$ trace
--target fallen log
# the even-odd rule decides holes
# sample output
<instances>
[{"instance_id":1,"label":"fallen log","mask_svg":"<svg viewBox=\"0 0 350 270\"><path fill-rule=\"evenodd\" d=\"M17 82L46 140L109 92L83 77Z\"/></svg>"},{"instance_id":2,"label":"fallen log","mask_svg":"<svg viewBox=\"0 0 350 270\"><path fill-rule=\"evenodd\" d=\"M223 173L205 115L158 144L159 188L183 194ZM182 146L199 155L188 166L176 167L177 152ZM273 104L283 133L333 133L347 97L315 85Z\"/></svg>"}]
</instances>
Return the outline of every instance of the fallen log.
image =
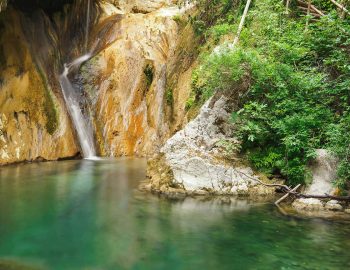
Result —
<instances>
[{"instance_id":1,"label":"fallen log","mask_svg":"<svg viewBox=\"0 0 350 270\"><path fill-rule=\"evenodd\" d=\"M264 182L256 178L250 176L245 173L241 172L242 171L234 170L238 173L252 180L257 182L262 185L268 187L277 187L281 188L281 190L287 194L295 196L297 198L305 198L326 199L330 199L340 201L350 202L350 196L336 196L327 194L321 195L304 194L296 191L300 186L300 184L294 188L292 189L286 185L274 183L270 184Z\"/></svg>"},{"instance_id":2,"label":"fallen log","mask_svg":"<svg viewBox=\"0 0 350 270\"><path fill-rule=\"evenodd\" d=\"M334 0L330 0L333 4L337 6L340 10L350 15L350 13L345 7Z\"/></svg>"},{"instance_id":3,"label":"fallen log","mask_svg":"<svg viewBox=\"0 0 350 270\"><path fill-rule=\"evenodd\" d=\"M245 22L246 17L248 13L251 2L251 0L247 0L243 14L238 28L237 33L235 37L233 42L232 47L235 47L237 44L239 40L240 36L241 33Z\"/></svg>"},{"instance_id":4,"label":"fallen log","mask_svg":"<svg viewBox=\"0 0 350 270\"><path fill-rule=\"evenodd\" d=\"M276 206L277 205L287 198L291 193L291 192L295 192L301 185L302 184L298 184L298 185L294 187L291 191L287 193L282 197L275 202Z\"/></svg>"},{"instance_id":5,"label":"fallen log","mask_svg":"<svg viewBox=\"0 0 350 270\"><path fill-rule=\"evenodd\" d=\"M328 194L322 195L313 195L303 194L295 192L292 192L290 193L299 198L307 198L324 199L330 199L339 201L343 201L350 202L350 196L336 196Z\"/></svg>"},{"instance_id":6,"label":"fallen log","mask_svg":"<svg viewBox=\"0 0 350 270\"><path fill-rule=\"evenodd\" d=\"M311 4L310 6L311 10L312 10L317 13L321 16L324 16L325 14L315 6ZM297 1L299 4L304 6L305 7L309 6L308 5L308 3L300 0L297 0Z\"/></svg>"},{"instance_id":7,"label":"fallen log","mask_svg":"<svg viewBox=\"0 0 350 270\"><path fill-rule=\"evenodd\" d=\"M312 15L319 18L321 17L321 15L315 12L311 12L314 10L310 10L310 15ZM308 8L302 7L303 6L298 6L298 8L304 11L308 11Z\"/></svg>"}]
</instances>

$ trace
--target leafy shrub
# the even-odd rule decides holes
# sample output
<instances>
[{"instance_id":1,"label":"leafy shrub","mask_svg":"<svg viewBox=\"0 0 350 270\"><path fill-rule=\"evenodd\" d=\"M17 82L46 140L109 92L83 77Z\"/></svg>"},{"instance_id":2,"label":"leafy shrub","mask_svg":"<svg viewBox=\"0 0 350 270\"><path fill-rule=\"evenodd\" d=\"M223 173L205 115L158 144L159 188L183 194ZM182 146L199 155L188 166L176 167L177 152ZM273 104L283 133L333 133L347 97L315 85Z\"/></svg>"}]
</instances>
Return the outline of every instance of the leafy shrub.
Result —
<instances>
[{"instance_id":1,"label":"leafy shrub","mask_svg":"<svg viewBox=\"0 0 350 270\"><path fill-rule=\"evenodd\" d=\"M148 63L144 69L144 74L146 78L147 87L149 88L152 84L154 77L154 73L152 65L149 64Z\"/></svg>"},{"instance_id":2,"label":"leafy shrub","mask_svg":"<svg viewBox=\"0 0 350 270\"><path fill-rule=\"evenodd\" d=\"M246 72L250 72L252 82L249 91L239 98L240 109L232 114L232 120L237 129L237 136L242 142L242 150L256 168L269 173L280 173L292 184L303 183L308 176L307 165L315 156L315 149L329 147L340 159L337 185L343 188L350 179L349 150L350 119L349 115L350 107L350 34L348 21L327 15L308 27L308 31L305 31L305 18L289 18L284 15L284 7L276 0L258 1L249 14L246 28L242 33L240 44L236 49L203 56L202 64L194 74L193 81L193 89L198 101L207 100L215 91L231 91ZM234 25L222 24L212 28L211 35L218 36L229 29L234 29Z\"/></svg>"},{"instance_id":3,"label":"leafy shrub","mask_svg":"<svg viewBox=\"0 0 350 270\"><path fill-rule=\"evenodd\" d=\"M327 132L330 139L328 143L329 148L339 157L338 178L335 184L338 188L343 189L345 188L350 178L350 118L350 111L346 111L343 116L338 123L331 124L329 127Z\"/></svg>"}]
</instances>

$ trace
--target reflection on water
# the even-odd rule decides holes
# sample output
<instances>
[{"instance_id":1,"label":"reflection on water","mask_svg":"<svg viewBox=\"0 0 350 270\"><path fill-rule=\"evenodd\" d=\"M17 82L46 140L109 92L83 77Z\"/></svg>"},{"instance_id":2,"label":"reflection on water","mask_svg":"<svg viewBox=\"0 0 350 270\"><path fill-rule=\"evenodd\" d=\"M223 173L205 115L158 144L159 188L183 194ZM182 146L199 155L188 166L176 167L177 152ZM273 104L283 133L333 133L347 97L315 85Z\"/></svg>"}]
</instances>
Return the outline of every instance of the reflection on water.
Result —
<instances>
[{"instance_id":1,"label":"reflection on water","mask_svg":"<svg viewBox=\"0 0 350 270\"><path fill-rule=\"evenodd\" d=\"M0 258L21 263L38 265L44 269L350 269L350 223L337 223L316 219L299 219L280 215L274 206L268 203L259 203L223 198L211 200L188 198L184 200L169 200L137 191L138 182L145 178L145 161L137 159L93 161L83 160L21 165L0 168Z\"/></svg>"}]
</instances>

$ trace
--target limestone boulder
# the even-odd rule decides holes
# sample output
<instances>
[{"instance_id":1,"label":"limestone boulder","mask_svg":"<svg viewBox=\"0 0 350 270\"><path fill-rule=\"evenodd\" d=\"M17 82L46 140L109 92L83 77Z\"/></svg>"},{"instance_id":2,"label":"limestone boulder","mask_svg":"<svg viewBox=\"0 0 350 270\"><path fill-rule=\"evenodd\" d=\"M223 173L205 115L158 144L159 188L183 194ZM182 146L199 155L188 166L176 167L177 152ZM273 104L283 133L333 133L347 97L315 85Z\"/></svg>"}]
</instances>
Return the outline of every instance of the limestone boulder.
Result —
<instances>
[{"instance_id":1,"label":"limestone boulder","mask_svg":"<svg viewBox=\"0 0 350 270\"><path fill-rule=\"evenodd\" d=\"M327 202L325 206L326 209L328 210L335 211L339 211L343 210L343 209L342 205L337 201L335 200L331 200Z\"/></svg>"},{"instance_id":2,"label":"limestone boulder","mask_svg":"<svg viewBox=\"0 0 350 270\"><path fill-rule=\"evenodd\" d=\"M219 141L232 139L232 127L229 123L230 109L228 98L223 95L215 101L210 100L202 107L198 116L167 141L161 151L161 157L152 168L152 160L150 163L148 174L151 182L152 190L160 190L175 186L184 189L187 193L196 194L202 191L206 191L212 194L243 195L255 194L264 195L270 194L274 192L274 188L266 188L258 184L257 180L259 178L250 167L243 164L229 162L227 159L222 156L222 152L217 147ZM162 168L166 168L164 172Z\"/></svg>"}]
</instances>

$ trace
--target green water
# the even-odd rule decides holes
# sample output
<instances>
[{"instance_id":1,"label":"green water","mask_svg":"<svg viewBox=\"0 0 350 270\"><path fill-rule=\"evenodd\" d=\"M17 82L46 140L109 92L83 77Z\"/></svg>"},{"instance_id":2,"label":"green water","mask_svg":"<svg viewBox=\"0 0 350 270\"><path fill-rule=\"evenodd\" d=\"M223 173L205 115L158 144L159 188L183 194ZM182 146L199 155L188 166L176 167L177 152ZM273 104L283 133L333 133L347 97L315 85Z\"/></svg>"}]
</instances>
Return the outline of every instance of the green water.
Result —
<instances>
[{"instance_id":1,"label":"green water","mask_svg":"<svg viewBox=\"0 0 350 270\"><path fill-rule=\"evenodd\" d=\"M116 161L70 161L12 166L0 168L0 269L9 269L10 261L25 265L33 265L42 269L215 269L350 269L350 223L316 219L305 219L282 216L271 203L250 203L244 200L210 200L202 201L190 198L183 201L169 200L137 191L138 182L144 179L145 165L144 160L120 160Z\"/></svg>"}]
</instances>

